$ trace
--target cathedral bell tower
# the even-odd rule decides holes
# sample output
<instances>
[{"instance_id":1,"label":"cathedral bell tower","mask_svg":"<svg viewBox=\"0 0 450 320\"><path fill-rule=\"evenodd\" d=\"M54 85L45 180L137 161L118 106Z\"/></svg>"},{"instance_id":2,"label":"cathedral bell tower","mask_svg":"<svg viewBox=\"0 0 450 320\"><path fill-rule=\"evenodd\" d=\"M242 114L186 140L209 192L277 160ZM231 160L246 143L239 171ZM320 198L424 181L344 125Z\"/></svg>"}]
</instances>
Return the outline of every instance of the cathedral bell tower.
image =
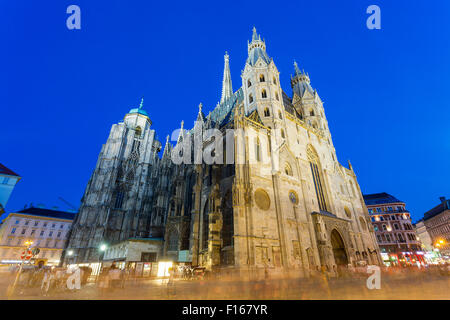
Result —
<instances>
[{"instance_id":1,"label":"cathedral bell tower","mask_svg":"<svg viewBox=\"0 0 450 320\"><path fill-rule=\"evenodd\" d=\"M101 244L110 245L132 237L148 237L151 229L151 210L148 206L149 186L147 182L161 145L159 141L155 140L155 132L150 129L151 121L147 113L143 108L143 98L138 108L131 109L124 117L124 121L113 125L106 143L103 145L97 161L96 167L87 185L78 214L73 224L67 248L71 248L74 252L74 263L98 261L100 253L99 248Z\"/></svg>"},{"instance_id":2,"label":"cathedral bell tower","mask_svg":"<svg viewBox=\"0 0 450 320\"><path fill-rule=\"evenodd\" d=\"M286 138L285 134L286 130L285 123L285 110L283 104L283 97L279 79L279 72L272 58L269 57L266 51L266 46L265 42L253 27L252 41L248 43L248 56L244 70L241 75L244 99L244 112L247 117L254 117L255 110L259 118L265 126L274 129L272 137L277 140L276 145L280 145L284 142Z\"/></svg>"},{"instance_id":3,"label":"cathedral bell tower","mask_svg":"<svg viewBox=\"0 0 450 320\"><path fill-rule=\"evenodd\" d=\"M279 73L272 58L269 57L266 51L266 45L264 40L261 40L261 36L257 33L256 28L253 28L252 41L248 43L248 56L244 70L241 75L242 81L242 86L244 94L244 103L245 115L247 116L256 110L264 124L273 128L277 127L276 120L283 120L284 110L282 100L282 93L279 80Z\"/></svg>"}]
</instances>

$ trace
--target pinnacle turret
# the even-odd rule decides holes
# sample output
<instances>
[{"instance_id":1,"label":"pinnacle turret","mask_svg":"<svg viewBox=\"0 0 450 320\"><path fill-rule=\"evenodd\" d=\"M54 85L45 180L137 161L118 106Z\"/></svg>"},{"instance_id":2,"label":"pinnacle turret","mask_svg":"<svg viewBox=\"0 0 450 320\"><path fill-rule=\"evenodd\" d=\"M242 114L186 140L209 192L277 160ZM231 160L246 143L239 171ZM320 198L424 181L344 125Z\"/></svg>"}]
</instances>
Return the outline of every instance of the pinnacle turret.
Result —
<instances>
[{"instance_id":1,"label":"pinnacle turret","mask_svg":"<svg viewBox=\"0 0 450 320\"><path fill-rule=\"evenodd\" d=\"M162 157L163 159L169 157L170 159L171 154L172 146L169 141L170 137L171 136L167 135L166 140L166 142L163 153L163 157Z\"/></svg>"},{"instance_id":2,"label":"pinnacle turret","mask_svg":"<svg viewBox=\"0 0 450 320\"><path fill-rule=\"evenodd\" d=\"M266 45L264 40L261 40L261 36L257 33L255 26L253 29L252 40L251 42L248 42L248 56L247 63L248 63L253 66L259 58L261 58L268 64L270 63L270 59L266 52Z\"/></svg>"},{"instance_id":3,"label":"pinnacle turret","mask_svg":"<svg viewBox=\"0 0 450 320\"><path fill-rule=\"evenodd\" d=\"M297 94L298 96L302 97L306 90L307 91L308 91L312 94L314 94L314 90L311 86L310 83L310 79L308 74L304 72L304 70L300 71L300 70L296 61L294 59L294 76L291 75L291 87L293 88L293 92Z\"/></svg>"}]
</instances>

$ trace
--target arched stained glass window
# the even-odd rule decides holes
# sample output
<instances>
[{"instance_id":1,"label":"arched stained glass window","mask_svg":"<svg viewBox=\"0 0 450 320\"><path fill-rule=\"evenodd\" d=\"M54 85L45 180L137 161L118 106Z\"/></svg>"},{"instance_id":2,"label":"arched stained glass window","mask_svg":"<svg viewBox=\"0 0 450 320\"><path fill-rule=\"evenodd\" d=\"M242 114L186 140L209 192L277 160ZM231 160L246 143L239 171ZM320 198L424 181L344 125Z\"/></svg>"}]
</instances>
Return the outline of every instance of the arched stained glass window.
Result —
<instances>
[{"instance_id":1,"label":"arched stained glass window","mask_svg":"<svg viewBox=\"0 0 450 320\"><path fill-rule=\"evenodd\" d=\"M320 165L319 161L319 157L317 153L311 145L308 145L307 150L307 154L308 160L310 164L310 168L312 173L314 185L318 202L319 204L319 209L322 211L327 211L327 206L325 198L324 187L321 177Z\"/></svg>"}]
</instances>

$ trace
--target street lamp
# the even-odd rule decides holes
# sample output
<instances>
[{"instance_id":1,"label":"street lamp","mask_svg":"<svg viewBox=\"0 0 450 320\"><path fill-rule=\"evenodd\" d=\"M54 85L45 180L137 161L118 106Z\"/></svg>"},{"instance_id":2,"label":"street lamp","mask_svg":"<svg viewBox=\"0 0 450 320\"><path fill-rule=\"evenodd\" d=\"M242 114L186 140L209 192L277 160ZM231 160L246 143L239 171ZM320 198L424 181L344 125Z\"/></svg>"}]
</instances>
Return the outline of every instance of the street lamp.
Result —
<instances>
[{"instance_id":1,"label":"street lamp","mask_svg":"<svg viewBox=\"0 0 450 320\"><path fill-rule=\"evenodd\" d=\"M101 269L102 269L100 259L102 255L102 259L103 259L103 258L102 254L103 255L107 248L107 245L103 243L101 245L100 243L99 249L100 253L98 255L98 264L99 268L98 270L97 277L99 276Z\"/></svg>"}]
</instances>

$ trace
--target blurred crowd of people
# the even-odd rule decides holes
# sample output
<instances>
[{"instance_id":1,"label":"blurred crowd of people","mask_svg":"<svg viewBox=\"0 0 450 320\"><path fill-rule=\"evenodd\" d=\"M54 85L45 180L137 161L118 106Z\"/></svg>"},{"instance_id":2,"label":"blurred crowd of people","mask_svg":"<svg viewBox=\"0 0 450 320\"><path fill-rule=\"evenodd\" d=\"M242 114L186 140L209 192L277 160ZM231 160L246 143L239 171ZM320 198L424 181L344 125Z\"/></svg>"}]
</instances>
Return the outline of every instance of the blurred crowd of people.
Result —
<instances>
[{"instance_id":1,"label":"blurred crowd of people","mask_svg":"<svg viewBox=\"0 0 450 320\"><path fill-rule=\"evenodd\" d=\"M174 266L168 270L168 276L161 279L159 289L166 292L159 298L174 299L239 299L243 298L258 299L328 299L332 297L336 298L337 291L344 296L351 296L356 293L367 294L366 281L369 275L365 266L355 267L349 265L330 268L324 266L312 268L309 272L309 277L301 277L296 274L273 273L268 267L258 273L250 270L247 275L233 273L232 269L220 269L208 271L204 268L185 266ZM96 276L92 274L92 269L85 267L79 267L81 289L85 288L88 283L91 289L99 298L107 298L116 295L136 294L137 290L146 285L151 278L136 277L129 269L120 268L114 263L109 267L103 267ZM75 272L66 268L27 265L22 267L21 273L17 283L16 294L26 295L27 289L31 289L43 296L53 296L74 290L68 287L68 279ZM450 275L450 264L440 264L420 267L416 265L408 267L380 267L383 289L388 291L400 286L404 287L413 284L417 287L431 282L437 279L449 283ZM14 266L10 271L12 283L19 268ZM135 290L122 290L126 288Z\"/></svg>"}]
</instances>

